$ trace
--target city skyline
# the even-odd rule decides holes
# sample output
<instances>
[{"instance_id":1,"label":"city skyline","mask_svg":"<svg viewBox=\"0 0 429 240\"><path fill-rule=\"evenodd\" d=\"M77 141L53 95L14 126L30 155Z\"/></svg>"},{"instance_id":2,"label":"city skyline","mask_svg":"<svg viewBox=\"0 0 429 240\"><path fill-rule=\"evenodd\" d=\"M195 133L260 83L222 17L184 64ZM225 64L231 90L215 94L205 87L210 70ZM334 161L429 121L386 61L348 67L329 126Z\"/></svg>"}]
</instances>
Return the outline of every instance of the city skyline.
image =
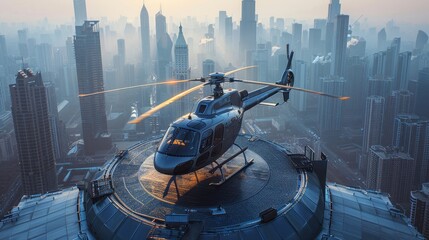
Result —
<instances>
[{"instance_id":1,"label":"city skyline","mask_svg":"<svg viewBox=\"0 0 429 240\"><path fill-rule=\"evenodd\" d=\"M211 1L207 0L195 1L187 0L177 3L155 0L136 0L123 2L118 0L108 1L94 0L87 2L88 19L98 19L105 17L112 19L117 19L122 16L126 16L133 21L138 22L139 13L144 1L151 18L161 7L166 15L171 16L177 20L186 16L190 16L209 21L217 16L219 10L226 10L233 18L238 23L240 16L241 1L234 2L226 0ZM374 1L368 0L342 2L341 13L352 16L350 22L356 21L362 14L361 23L367 19L369 24L377 23L381 26L391 20L403 24L414 24L428 27L426 11L429 7L429 2L416 0L407 1L391 0ZM57 22L73 22L73 0L51 1L47 0L33 1L24 0L18 1L2 1L2 9L6 9L0 16L0 22L32 22L44 19ZM262 2L256 1L256 10L260 21L268 22L270 16L281 17L298 20L311 20L317 18L327 18L329 0L318 0L286 1L272 0ZM273 8L274 3L280 7ZM56 11L59 7L63 11Z\"/></svg>"},{"instance_id":2,"label":"city skyline","mask_svg":"<svg viewBox=\"0 0 429 240\"><path fill-rule=\"evenodd\" d=\"M23 208L9 212L23 194L45 193L46 189L28 190L28 177L37 170L37 166L23 167L37 157L31 136L42 135L40 150L49 151L51 176L55 170L58 189L66 189L79 183L85 204L87 214L96 214L90 205L108 199L112 193L126 200L121 202L134 211L139 204L156 211L164 206L149 205L151 197L163 192L162 198L172 205L172 212L190 196L194 202L225 209L228 218L235 219L234 211L246 211L264 220L265 207L271 205L280 215L283 210L274 207L290 201L279 198L278 192L289 192L280 186L265 187L248 201L264 199L270 202L248 210L234 205L222 206L229 194L224 190L212 189L200 195L197 191L213 177L233 177L232 166L222 167L230 161L220 162L238 149L248 148L258 156L253 156L254 163L251 167L243 156L247 173L257 172L261 178L249 178L262 183L267 180L264 176L283 177L269 182L276 184L284 181L291 187L290 192L300 189L305 190L295 206L307 203L305 193L318 207L306 222L314 232L307 232L299 238L312 239L319 234L348 239L362 239L401 234L394 224L388 224L389 233L369 228L372 217L364 218L354 232L335 232L336 225L346 226L352 224L368 210L356 205L356 210L344 210L345 218L339 216L335 209L342 204L349 206L338 193L347 191L354 196L351 202L360 204L360 198L368 199L371 206L376 198L384 198L382 205L390 215L375 215L376 219L404 217L400 225L409 224L406 216L412 217L412 191L419 191L422 184L429 183L429 111L426 94L429 89L429 23L423 18L429 6L427 2L324 0L282 1L243 0L231 1L185 0L178 3L149 0L130 1L70 0L28 2L23 1L2 4L0 20L0 218L13 221L24 218L18 214ZM247 180L242 176L225 183L234 193L246 192ZM180 175L192 173L193 185L172 183L169 173ZM92 226L101 225L91 220L87 225L98 237L109 239L108 232ZM17 88L28 80L28 87L37 82L39 94L32 101L30 88ZM159 211L154 217L167 221L167 211ZM48 105L37 104L29 114L27 110L43 97ZM164 171L159 169L159 159L168 161ZM129 196L122 195L125 189L137 202L128 202ZM140 183L148 198L133 185ZM420 237L409 225L410 236ZM215 226L205 221L204 229ZM7 234L0 222L0 234ZM22 116L38 117L24 121ZM216 195L209 202L207 193ZM335 185L351 186L348 190ZM223 221L221 225L238 223ZM210 162L219 166L210 169ZM178 202L170 197L176 193ZM229 182L239 181L240 187ZM289 199L293 194L281 194ZM282 151L269 151L273 147Z\"/></svg>"}]
</instances>

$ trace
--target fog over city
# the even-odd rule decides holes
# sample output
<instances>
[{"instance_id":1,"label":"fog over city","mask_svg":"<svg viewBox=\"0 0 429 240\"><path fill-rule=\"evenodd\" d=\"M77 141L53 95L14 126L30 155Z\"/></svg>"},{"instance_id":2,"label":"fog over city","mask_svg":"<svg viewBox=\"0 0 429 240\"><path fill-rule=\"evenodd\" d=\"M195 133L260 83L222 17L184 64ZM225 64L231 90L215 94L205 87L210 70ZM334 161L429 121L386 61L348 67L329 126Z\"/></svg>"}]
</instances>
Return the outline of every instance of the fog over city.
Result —
<instances>
[{"instance_id":1,"label":"fog over city","mask_svg":"<svg viewBox=\"0 0 429 240\"><path fill-rule=\"evenodd\" d=\"M16 1L0 0L0 219L5 216L5 225L0 224L0 238L13 228L9 224L17 215L13 207L32 198L21 198L61 190L70 191L91 196L94 203L118 190L113 187L98 195L93 192L102 172L107 185L114 186L116 165L123 159L138 159L145 155L173 151L161 143L189 147L185 141L168 139L181 133L171 123L191 121L187 126L202 132L192 138L201 145L172 153L176 157L193 155L187 152L198 150L198 163L189 163L196 169L201 160L216 159L204 149L216 149L217 142L234 144L234 139L226 139L218 127L206 130L208 119L217 119L224 106L227 111L237 110L241 115L224 121L227 127L237 122L238 139L263 140L281 147L288 158L297 153L308 160L301 169L292 161L299 173L308 172L317 176L318 188L325 190L325 185L333 191L363 193L369 199L382 198L391 214L401 216L401 224L410 228L408 233L418 238L429 238L429 213L421 214L429 200L429 42L428 0L302 0L298 1L270 0L194 0L172 1L150 0L62 0ZM264 84L271 84L272 97L255 102L244 113L243 106L262 91L254 91ZM130 167L136 167L141 175L146 166L145 160L130 160ZM252 152L265 151L260 143L248 146ZM219 112L204 113L210 101ZM167 196L174 177L168 180L168 188L157 191ZM157 175L138 177L142 187L148 183L143 181ZM328 161L323 173L316 160ZM199 118L205 125L192 125L192 118ZM126 173L121 181L127 190ZM396 226L391 225L389 230L394 236ZM225 96L235 93L240 100ZM186 215L194 210L187 207ZM206 169L199 167L198 174Z\"/></svg>"}]
</instances>

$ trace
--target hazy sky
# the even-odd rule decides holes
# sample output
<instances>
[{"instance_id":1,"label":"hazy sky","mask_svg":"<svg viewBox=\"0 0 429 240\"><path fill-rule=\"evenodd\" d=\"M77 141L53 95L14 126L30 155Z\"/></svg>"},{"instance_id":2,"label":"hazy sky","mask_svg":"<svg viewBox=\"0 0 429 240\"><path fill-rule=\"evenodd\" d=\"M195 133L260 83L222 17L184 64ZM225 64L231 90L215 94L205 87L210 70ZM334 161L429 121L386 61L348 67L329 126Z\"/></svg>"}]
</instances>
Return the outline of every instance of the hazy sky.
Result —
<instances>
[{"instance_id":1,"label":"hazy sky","mask_svg":"<svg viewBox=\"0 0 429 240\"><path fill-rule=\"evenodd\" d=\"M429 0L342 0L342 13L351 15L351 22L363 14L363 21L366 17L369 22L383 25L388 21L393 19L397 22L419 24L428 24ZM29 22L46 18L51 22L55 21L62 22L72 22L73 16L73 0L0 0L0 21L11 22ZM233 21L239 21L241 12L241 0L145 0L151 18L159 10L161 3L164 15L178 18L189 16L194 16L201 20L213 21L219 10L226 10L230 16L233 16ZM256 8L260 18L265 21L271 16L290 18L301 20L307 20L326 17L329 0L256 0ZM95 19L106 16L113 20L125 15L132 21L138 16L143 0L87 0L88 17Z\"/></svg>"}]
</instances>

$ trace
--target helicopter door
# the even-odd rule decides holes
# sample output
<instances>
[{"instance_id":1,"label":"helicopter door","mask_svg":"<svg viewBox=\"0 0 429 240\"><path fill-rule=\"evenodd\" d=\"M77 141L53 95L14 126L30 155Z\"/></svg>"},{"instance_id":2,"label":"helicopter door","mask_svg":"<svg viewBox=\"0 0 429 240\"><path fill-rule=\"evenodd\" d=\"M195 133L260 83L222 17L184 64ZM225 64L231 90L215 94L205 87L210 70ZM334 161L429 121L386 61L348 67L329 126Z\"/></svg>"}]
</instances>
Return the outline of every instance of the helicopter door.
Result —
<instances>
[{"instance_id":1,"label":"helicopter door","mask_svg":"<svg viewBox=\"0 0 429 240\"><path fill-rule=\"evenodd\" d=\"M216 157L222 153L222 144L224 132L224 126L223 124L219 124L215 129L214 140L214 147L212 151L212 157Z\"/></svg>"},{"instance_id":2,"label":"helicopter door","mask_svg":"<svg viewBox=\"0 0 429 240\"><path fill-rule=\"evenodd\" d=\"M199 151L201 155L200 155L198 159L197 158L196 166L199 167L202 165L205 165L209 159L210 155L210 151L207 151L212 147L213 137L213 130L210 129L203 133L203 135Z\"/></svg>"}]
</instances>

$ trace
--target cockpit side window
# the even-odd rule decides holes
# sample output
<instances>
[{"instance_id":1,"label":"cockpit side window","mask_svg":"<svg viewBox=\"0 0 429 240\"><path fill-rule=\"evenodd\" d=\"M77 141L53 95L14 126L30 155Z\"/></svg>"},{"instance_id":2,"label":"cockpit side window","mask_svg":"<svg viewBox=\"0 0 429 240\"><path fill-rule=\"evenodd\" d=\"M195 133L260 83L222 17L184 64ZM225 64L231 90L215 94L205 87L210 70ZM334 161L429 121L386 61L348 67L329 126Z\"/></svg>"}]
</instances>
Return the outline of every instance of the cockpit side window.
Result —
<instances>
[{"instance_id":1,"label":"cockpit side window","mask_svg":"<svg viewBox=\"0 0 429 240\"><path fill-rule=\"evenodd\" d=\"M173 156L185 157L186 156L196 156L197 152L199 140L199 133L195 131L189 129L173 127L170 127L164 137L159 147L158 151L161 153Z\"/></svg>"},{"instance_id":2,"label":"cockpit side window","mask_svg":"<svg viewBox=\"0 0 429 240\"><path fill-rule=\"evenodd\" d=\"M213 131L210 129L203 133L200 149L200 153L202 153L204 152L210 148L212 144L213 135Z\"/></svg>"},{"instance_id":3,"label":"cockpit side window","mask_svg":"<svg viewBox=\"0 0 429 240\"><path fill-rule=\"evenodd\" d=\"M201 114L205 112L207 108L207 105L205 104L200 104L199 108L198 109L198 113L202 113Z\"/></svg>"}]
</instances>

